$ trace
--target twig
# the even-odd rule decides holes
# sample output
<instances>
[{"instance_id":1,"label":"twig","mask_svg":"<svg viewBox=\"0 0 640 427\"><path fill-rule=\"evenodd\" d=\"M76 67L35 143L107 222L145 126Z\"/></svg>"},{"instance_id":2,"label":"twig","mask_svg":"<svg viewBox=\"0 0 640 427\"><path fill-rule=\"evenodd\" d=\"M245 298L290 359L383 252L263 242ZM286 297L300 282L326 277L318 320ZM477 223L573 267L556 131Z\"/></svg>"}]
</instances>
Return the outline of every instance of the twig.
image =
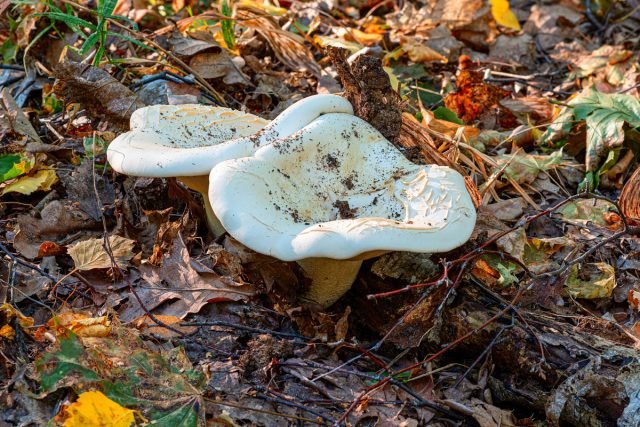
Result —
<instances>
[{"instance_id":1,"label":"twig","mask_svg":"<svg viewBox=\"0 0 640 427\"><path fill-rule=\"evenodd\" d=\"M312 338L293 333L280 332L272 330L252 327L247 326L224 321L208 321L204 322L184 322L179 325L188 327L191 326L221 326L248 331L261 334L268 334L290 338L301 339L307 341L312 341Z\"/></svg>"},{"instance_id":2,"label":"twig","mask_svg":"<svg viewBox=\"0 0 640 427\"><path fill-rule=\"evenodd\" d=\"M323 423L307 418L300 417L286 414L282 414L277 412L264 410L227 402L223 402L204 397L203 399L207 402L214 404L236 408L244 410L267 414L295 420L302 421L319 425L323 425Z\"/></svg>"},{"instance_id":3,"label":"twig","mask_svg":"<svg viewBox=\"0 0 640 427\"><path fill-rule=\"evenodd\" d=\"M257 387L258 390L263 389L266 393L270 393L275 395L275 397L269 396L266 394L258 392L256 396L272 402L273 402L296 408L309 413L318 417L326 421L331 423L335 422L335 420L320 413L301 405L283 398L269 388Z\"/></svg>"}]
</instances>

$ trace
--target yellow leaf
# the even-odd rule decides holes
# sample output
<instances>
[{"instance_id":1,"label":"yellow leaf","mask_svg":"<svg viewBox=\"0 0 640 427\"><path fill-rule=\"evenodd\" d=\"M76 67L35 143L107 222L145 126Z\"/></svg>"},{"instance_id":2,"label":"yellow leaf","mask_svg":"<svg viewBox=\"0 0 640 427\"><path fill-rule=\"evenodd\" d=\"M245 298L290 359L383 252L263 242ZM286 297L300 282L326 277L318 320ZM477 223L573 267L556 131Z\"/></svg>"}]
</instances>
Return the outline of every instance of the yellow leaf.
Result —
<instances>
[{"instance_id":1,"label":"yellow leaf","mask_svg":"<svg viewBox=\"0 0 640 427\"><path fill-rule=\"evenodd\" d=\"M94 318L82 313L76 313L69 311L55 316L46 323L48 327L55 330L54 332L59 336L66 332L67 329L72 331L77 335L83 337L105 337L110 335L112 330L111 323L106 315Z\"/></svg>"},{"instance_id":2,"label":"yellow leaf","mask_svg":"<svg viewBox=\"0 0 640 427\"><path fill-rule=\"evenodd\" d=\"M14 329L9 325L5 325L0 328L0 337L10 340L14 339L16 334Z\"/></svg>"},{"instance_id":3,"label":"yellow leaf","mask_svg":"<svg viewBox=\"0 0 640 427\"><path fill-rule=\"evenodd\" d=\"M518 31L521 29L520 25L517 18L510 8L508 0L489 0L491 7L491 12L494 18L499 25Z\"/></svg>"},{"instance_id":4,"label":"yellow leaf","mask_svg":"<svg viewBox=\"0 0 640 427\"><path fill-rule=\"evenodd\" d=\"M269 4L265 2L259 2L251 0L240 0L237 4L238 7L248 9L254 8L268 13L273 16L284 16L287 12L286 8L279 7Z\"/></svg>"},{"instance_id":5,"label":"yellow leaf","mask_svg":"<svg viewBox=\"0 0 640 427\"><path fill-rule=\"evenodd\" d=\"M566 283L565 292L575 298L593 299L610 297L616 285L615 274L615 268L607 263L598 262L600 263L583 264L580 270L576 264L572 269Z\"/></svg>"},{"instance_id":6,"label":"yellow leaf","mask_svg":"<svg viewBox=\"0 0 640 427\"><path fill-rule=\"evenodd\" d=\"M49 191L54 184L58 182L58 178L55 171L51 169L45 169L37 172L33 175L20 177L14 182L5 186L2 190L2 195L12 192L15 192L27 195L37 191Z\"/></svg>"},{"instance_id":7,"label":"yellow leaf","mask_svg":"<svg viewBox=\"0 0 640 427\"><path fill-rule=\"evenodd\" d=\"M342 27L334 29L335 34L343 39L351 42L355 42L365 46L372 46L377 44L381 42L383 38L383 34L369 33L364 32L354 28L347 28Z\"/></svg>"},{"instance_id":8,"label":"yellow leaf","mask_svg":"<svg viewBox=\"0 0 640 427\"><path fill-rule=\"evenodd\" d=\"M33 326L35 322L33 318L23 315L17 308L7 303L3 303L5 304L0 305L0 313L4 314L5 317L9 320L16 317L20 326L24 328L29 328Z\"/></svg>"},{"instance_id":9,"label":"yellow leaf","mask_svg":"<svg viewBox=\"0 0 640 427\"><path fill-rule=\"evenodd\" d=\"M102 393L98 391L88 391L79 395L78 400L64 409L66 418L63 424L64 427L129 427L135 424L135 417L136 411L125 408L108 398Z\"/></svg>"},{"instance_id":10,"label":"yellow leaf","mask_svg":"<svg viewBox=\"0 0 640 427\"><path fill-rule=\"evenodd\" d=\"M111 258L105 250L103 246L103 239L94 238L79 242L74 245L68 247L68 254L72 257L77 270L87 270L112 267L112 263ZM133 256L132 250L134 245L134 241L120 236L113 235L108 238L110 248L115 261L121 268L125 268L128 262Z\"/></svg>"}]
</instances>

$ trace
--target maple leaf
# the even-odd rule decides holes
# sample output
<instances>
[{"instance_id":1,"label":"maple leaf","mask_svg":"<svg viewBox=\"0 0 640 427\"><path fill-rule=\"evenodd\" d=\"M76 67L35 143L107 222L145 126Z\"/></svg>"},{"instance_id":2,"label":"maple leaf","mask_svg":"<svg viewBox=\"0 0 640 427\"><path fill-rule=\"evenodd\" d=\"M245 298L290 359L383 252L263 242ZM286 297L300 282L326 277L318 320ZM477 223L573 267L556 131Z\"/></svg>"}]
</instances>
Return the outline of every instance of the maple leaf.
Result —
<instances>
[{"instance_id":1,"label":"maple leaf","mask_svg":"<svg viewBox=\"0 0 640 427\"><path fill-rule=\"evenodd\" d=\"M67 416L62 426L67 427L96 426L105 425L105 420L109 420L108 425L114 427L128 427L135 424L135 417L136 411L125 408L112 400L99 391L88 391L79 395L78 400L64 409L64 416Z\"/></svg>"}]
</instances>

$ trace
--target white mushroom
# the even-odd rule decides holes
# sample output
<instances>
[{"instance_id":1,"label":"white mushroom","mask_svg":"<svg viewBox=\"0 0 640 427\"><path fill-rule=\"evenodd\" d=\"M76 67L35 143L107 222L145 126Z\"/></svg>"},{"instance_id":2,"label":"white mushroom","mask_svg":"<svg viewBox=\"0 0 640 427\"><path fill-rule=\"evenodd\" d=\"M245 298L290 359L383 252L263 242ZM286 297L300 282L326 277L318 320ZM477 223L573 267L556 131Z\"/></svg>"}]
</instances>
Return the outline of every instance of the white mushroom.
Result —
<instances>
[{"instance_id":1,"label":"white mushroom","mask_svg":"<svg viewBox=\"0 0 640 427\"><path fill-rule=\"evenodd\" d=\"M440 252L451 250L467 241L475 226L476 212L462 176L454 170L436 165L420 166L409 161L371 125L353 115L343 114L326 114L298 132L261 148L251 157L224 161L212 169L210 176L209 198L215 213L226 230L235 238L253 250L286 261L297 261L313 282L306 297L325 307L333 303L350 288L364 259L389 251Z\"/></svg>"},{"instance_id":2,"label":"white mushroom","mask_svg":"<svg viewBox=\"0 0 640 427\"><path fill-rule=\"evenodd\" d=\"M224 230L211 210L207 197L208 185L208 175L212 167L221 161L251 155L260 147L278 138L290 135L310 123L324 113L354 113L351 104L344 98L334 95L316 95L304 99L286 109L274 121L270 122L253 115L225 108L199 105L159 105L142 108L134 112L130 120L132 130L119 136L109 145L107 153L109 164L118 172L129 175L151 177L175 177L194 190L200 192L204 198L209 228L216 236L221 234Z\"/></svg>"}]
</instances>

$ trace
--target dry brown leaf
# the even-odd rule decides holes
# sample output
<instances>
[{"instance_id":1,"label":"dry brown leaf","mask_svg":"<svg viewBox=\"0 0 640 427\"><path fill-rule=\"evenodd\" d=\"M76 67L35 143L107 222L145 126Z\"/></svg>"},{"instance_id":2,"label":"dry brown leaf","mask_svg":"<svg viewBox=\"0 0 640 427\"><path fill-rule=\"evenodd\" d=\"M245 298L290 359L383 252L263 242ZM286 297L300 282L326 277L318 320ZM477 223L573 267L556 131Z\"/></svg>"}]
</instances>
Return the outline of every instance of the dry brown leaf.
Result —
<instances>
[{"instance_id":1,"label":"dry brown leaf","mask_svg":"<svg viewBox=\"0 0 640 427\"><path fill-rule=\"evenodd\" d=\"M69 103L79 103L95 117L104 117L117 126L124 130L128 130L130 116L136 110L143 107L144 103L129 89L102 69L96 68L89 65L75 62L67 61L59 64L55 71L56 81L54 85L54 92Z\"/></svg>"},{"instance_id":2,"label":"dry brown leaf","mask_svg":"<svg viewBox=\"0 0 640 427\"><path fill-rule=\"evenodd\" d=\"M138 299L130 294L128 304L119 316L122 321L131 321L146 314L145 309L159 315L174 316L182 319L190 313L196 313L209 302L221 302L245 300L255 293L250 285L238 285L229 278L220 276L214 273L200 273L193 267L191 258L179 233L168 252L163 254L160 258L161 265L156 267L147 263L142 264L139 268L143 282L135 291L145 307L140 306Z\"/></svg>"},{"instance_id":3,"label":"dry brown leaf","mask_svg":"<svg viewBox=\"0 0 640 427\"><path fill-rule=\"evenodd\" d=\"M425 42L413 37L401 37L401 44L402 50L406 53L410 60L416 63L425 63L437 61L445 63L448 62L448 58L430 47Z\"/></svg>"},{"instance_id":4,"label":"dry brown leaf","mask_svg":"<svg viewBox=\"0 0 640 427\"><path fill-rule=\"evenodd\" d=\"M79 242L73 245L68 247L68 252L74 261L76 270L87 270L112 267L112 259L108 252L104 249L104 240L100 238L94 238ZM135 244L133 240L122 237L116 235L108 236L109 247L114 261L122 268L126 268L128 262L134 255L132 251Z\"/></svg>"},{"instance_id":5,"label":"dry brown leaf","mask_svg":"<svg viewBox=\"0 0 640 427\"><path fill-rule=\"evenodd\" d=\"M10 90L5 87L0 94L0 135L4 134L6 131L10 131L22 136L28 137L22 142L26 143L30 140L40 143L42 142L38 134L29 121L27 117L11 95ZM16 138L12 139L16 142Z\"/></svg>"},{"instance_id":6,"label":"dry brown leaf","mask_svg":"<svg viewBox=\"0 0 640 427\"><path fill-rule=\"evenodd\" d=\"M70 233L75 233L84 230L95 228L98 224L74 204L70 202L65 202L58 200L54 200L46 205L40 213L40 219L28 214L19 215L17 220L19 229L14 239L13 245L19 253L29 259L34 259L38 255L41 243L48 241L58 242L60 238L65 236Z\"/></svg>"},{"instance_id":7,"label":"dry brown leaf","mask_svg":"<svg viewBox=\"0 0 640 427\"><path fill-rule=\"evenodd\" d=\"M621 211L626 217L637 220L640 220L640 168L637 168L625 184L619 199L619 203Z\"/></svg>"},{"instance_id":8,"label":"dry brown leaf","mask_svg":"<svg viewBox=\"0 0 640 427\"><path fill-rule=\"evenodd\" d=\"M456 83L457 87L456 91L448 94L444 99L445 106L456 113L456 114L464 123L468 124L477 120L481 121L484 128L505 128L510 129L514 128L517 124L515 117L511 112L499 106L499 101L508 96L509 92L499 87L484 82L482 73L472 70L462 70L457 77Z\"/></svg>"},{"instance_id":9,"label":"dry brown leaf","mask_svg":"<svg viewBox=\"0 0 640 427\"><path fill-rule=\"evenodd\" d=\"M239 7L237 10L237 17L242 23L242 25L253 29L265 38L279 60L283 62L290 69L296 71L308 71L317 77L321 77L321 69L304 43L303 38L289 31L282 30L273 18L268 16L261 16L252 11Z\"/></svg>"}]
</instances>

